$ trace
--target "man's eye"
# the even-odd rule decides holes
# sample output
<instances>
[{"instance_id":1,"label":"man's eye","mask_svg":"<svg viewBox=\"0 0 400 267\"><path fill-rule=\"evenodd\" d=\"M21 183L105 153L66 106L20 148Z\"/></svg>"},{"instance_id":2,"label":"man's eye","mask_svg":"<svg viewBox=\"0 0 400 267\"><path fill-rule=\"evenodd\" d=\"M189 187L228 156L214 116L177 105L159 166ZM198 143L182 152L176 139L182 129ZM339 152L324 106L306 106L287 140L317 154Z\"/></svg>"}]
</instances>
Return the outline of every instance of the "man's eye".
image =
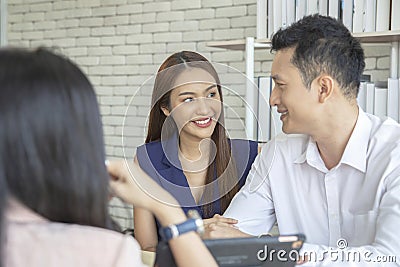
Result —
<instances>
[{"instance_id":1,"label":"man's eye","mask_svg":"<svg viewBox=\"0 0 400 267\"><path fill-rule=\"evenodd\" d=\"M190 97L186 98L183 100L183 102L188 103L188 102L192 102L194 99Z\"/></svg>"},{"instance_id":2,"label":"man's eye","mask_svg":"<svg viewBox=\"0 0 400 267\"><path fill-rule=\"evenodd\" d=\"M213 92L211 93L207 96L207 97L211 98L216 96L216 94L217 93Z\"/></svg>"}]
</instances>

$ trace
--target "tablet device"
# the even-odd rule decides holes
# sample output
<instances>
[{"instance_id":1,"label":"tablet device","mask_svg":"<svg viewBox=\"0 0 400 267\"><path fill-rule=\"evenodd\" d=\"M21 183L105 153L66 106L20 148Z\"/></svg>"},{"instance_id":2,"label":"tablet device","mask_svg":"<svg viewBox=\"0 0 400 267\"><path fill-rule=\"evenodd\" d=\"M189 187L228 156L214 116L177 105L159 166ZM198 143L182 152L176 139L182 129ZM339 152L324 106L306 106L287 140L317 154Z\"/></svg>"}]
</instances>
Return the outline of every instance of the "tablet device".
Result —
<instances>
[{"instance_id":1,"label":"tablet device","mask_svg":"<svg viewBox=\"0 0 400 267\"><path fill-rule=\"evenodd\" d=\"M217 262L219 266L226 267L294 267L299 257L299 251L305 240L305 236L301 234L294 235L270 236L243 238L219 239L212 239L204 240L205 244ZM160 242L157 247L156 256L156 266L161 267L177 267L167 242Z\"/></svg>"}]
</instances>

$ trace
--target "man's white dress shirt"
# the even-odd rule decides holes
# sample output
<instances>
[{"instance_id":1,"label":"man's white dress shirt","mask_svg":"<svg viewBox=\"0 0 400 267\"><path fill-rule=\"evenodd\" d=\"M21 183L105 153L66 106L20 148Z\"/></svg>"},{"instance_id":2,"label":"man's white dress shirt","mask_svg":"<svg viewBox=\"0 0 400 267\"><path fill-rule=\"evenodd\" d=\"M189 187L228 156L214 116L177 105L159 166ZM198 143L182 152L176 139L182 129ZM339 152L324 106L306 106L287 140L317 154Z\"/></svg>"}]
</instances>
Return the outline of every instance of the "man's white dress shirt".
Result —
<instances>
[{"instance_id":1,"label":"man's white dress shirt","mask_svg":"<svg viewBox=\"0 0 400 267\"><path fill-rule=\"evenodd\" d=\"M382 119L359 110L358 120L340 161L336 167L328 170L320 156L316 143L307 135L280 135L264 146L260 154L256 159L249 174L245 185L232 201L224 216L237 219L239 229L253 235L266 234L277 221L280 234L302 233L306 235L306 243L303 248L304 253L314 251L324 258L311 261L306 265L323 265L333 263L338 266L357 265L366 265L355 261L342 261L328 255L326 251L333 251L362 253L361 261L377 261L372 266L380 266L377 262L385 260L381 256L387 255L396 256L398 265L400 262L400 125L391 119ZM348 243L346 248L338 249L337 241Z\"/></svg>"}]
</instances>

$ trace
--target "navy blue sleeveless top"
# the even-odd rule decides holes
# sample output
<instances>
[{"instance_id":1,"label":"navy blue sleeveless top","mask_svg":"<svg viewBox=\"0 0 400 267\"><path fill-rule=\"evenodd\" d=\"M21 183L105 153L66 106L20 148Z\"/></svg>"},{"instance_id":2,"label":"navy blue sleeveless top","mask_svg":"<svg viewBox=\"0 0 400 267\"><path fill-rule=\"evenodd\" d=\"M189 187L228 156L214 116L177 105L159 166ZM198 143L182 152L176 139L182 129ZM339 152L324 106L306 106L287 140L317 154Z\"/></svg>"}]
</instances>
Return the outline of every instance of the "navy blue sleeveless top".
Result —
<instances>
[{"instance_id":1,"label":"navy blue sleeveless top","mask_svg":"<svg viewBox=\"0 0 400 267\"><path fill-rule=\"evenodd\" d=\"M174 196L186 214L189 209L196 209L205 220L203 213L201 204L196 204L181 166L178 156L178 138L174 137L165 141L157 141L148 143L138 147L136 154L140 167L162 187ZM243 186L252 164L258 153L258 146L257 142L239 139L230 139L231 153L235 161L238 177L238 185L239 189ZM212 203L214 214L222 214L220 197ZM215 191L218 192L218 187Z\"/></svg>"}]
</instances>

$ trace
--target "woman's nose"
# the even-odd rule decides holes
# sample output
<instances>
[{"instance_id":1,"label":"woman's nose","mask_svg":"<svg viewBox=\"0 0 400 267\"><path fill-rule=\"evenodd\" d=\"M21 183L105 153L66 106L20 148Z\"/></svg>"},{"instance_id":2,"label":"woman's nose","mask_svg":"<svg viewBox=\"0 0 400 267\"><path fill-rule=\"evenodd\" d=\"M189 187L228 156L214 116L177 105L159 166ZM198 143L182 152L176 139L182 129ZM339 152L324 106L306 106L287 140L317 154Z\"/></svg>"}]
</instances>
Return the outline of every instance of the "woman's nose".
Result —
<instances>
[{"instance_id":1,"label":"woman's nose","mask_svg":"<svg viewBox=\"0 0 400 267\"><path fill-rule=\"evenodd\" d=\"M196 102L196 112L200 115L207 115L209 114L211 102L210 99L204 98L206 97L200 97L202 98L198 98Z\"/></svg>"}]
</instances>

